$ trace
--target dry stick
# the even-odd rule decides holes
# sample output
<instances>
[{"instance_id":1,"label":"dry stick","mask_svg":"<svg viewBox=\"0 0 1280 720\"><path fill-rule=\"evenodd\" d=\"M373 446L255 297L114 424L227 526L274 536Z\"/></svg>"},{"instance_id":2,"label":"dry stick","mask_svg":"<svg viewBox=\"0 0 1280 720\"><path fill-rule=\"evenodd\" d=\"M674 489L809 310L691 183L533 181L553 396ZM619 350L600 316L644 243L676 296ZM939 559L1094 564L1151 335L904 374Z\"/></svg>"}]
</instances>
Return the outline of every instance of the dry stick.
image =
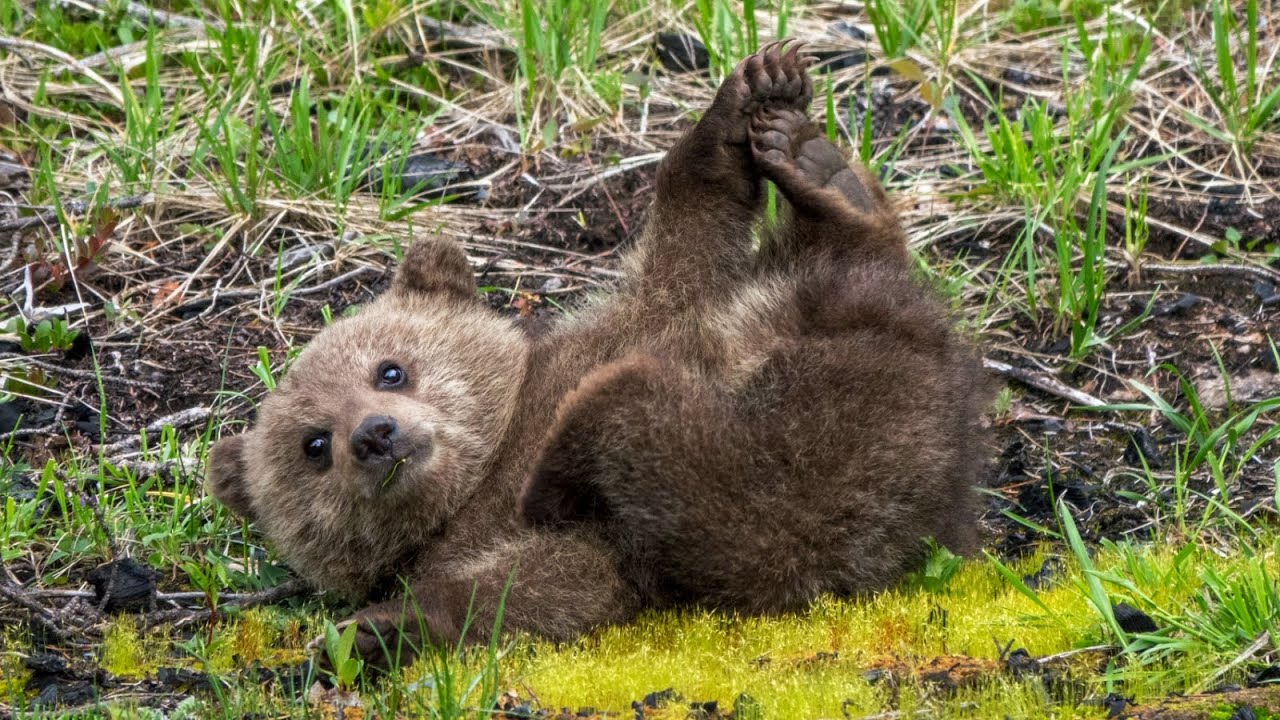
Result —
<instances>
[{"instance_id":1,"label":"dry stick","mask_svg":"<svg viewBox=\"0 0 1280 720\"><path fill-rule=\"evenodd\" d=\"M176 429L191 426L204 421L210 416L210 410L206 407L198 406L173 413L162 417L145 426L144 430L149 434L161 432L166 425L171 426ZM106 445L100 445L94 448L106 454L110 454L127 449L141 441L136 433L135 435L120 441Z\"/></svg>"},{"instance_id":2,"label":"dry stick","mask_svg":"<svg viewBox=\"0 0 1280 720\"><path fill-rule=\"evenodd\" d=\"M15 52L25 50L48 56L62 63L69 68L87 77L106 91L112 98L117 106L124 106L123 96L119 88L96 72L65 52L43 44L18 38L0 36L0 48L10 49Z\"/></svg>"},{"instance_id":3,"label":"dry stick","mask_svg":"<svg viewBox=\"0 0 1280 720\"><path fill-rule=\"evenodd\" d=\"M305 592L309 587L305 581L298 579L291 579L277 586L260 591L241 593L221 593L218 598L225 604L233 604L243 609L260 605L273 604ZM28 597L56 599L96 599L96 592L87 590L32 590L25 593ZM206 593L197 591L181 591L183 592L157 593L155 599L159 602L186 602L206 599Z\"/></svg>"},{"instance_id":4,"label":"dry stick","mask_svg":"<svg viewBox=\"0 0 1280 720\"><path fill-rule=\"evenodd\" d=\"M1035 662L1041 665L1044 665L1078 655L1093 652L1106 652L1111 653L1121 649L1115 645L1103 644L1069 650L1051 655L1035 658Z\"/></svg>"},{"instance_id":5,"label":"dry stick","mask_svg":"<svg viewBox=\"0 0 1280 720\"><path fill-rule=\"evenodd\" d=\"M29 597L29 593L19 585L15 584L6 577L0 575L0 597L10 601L29 610L32 614L32 618L60 641L65 641L70 638L70 634L60 626L52 612Z\"/></svg>"},{"instance_id":6,"label":"dry stick","mask_svg":"<svg viewBox=\"0 0 1280 720\"><path fill-rule=\"evenodd\" d=\"M258 289L238 289L215 293L213 298L201 297L192 299L172 309L173 313L180 313L188 309L193 309L206 303L213 304L218 300L250 298L260 297L262 293L271 289L270 285L275 282L273 278L266 281ZM342 284L363 274L374 272L382 273L383 269L371 266L364 266L335 277L316 285L291 290L289 296L303 296L321 292Z\"/></svg>"},{"instance_id":7,"label":"dry stick","mask_svg":"<svg viewBox=\"0 0 1280 720\"><path fill-rule=\"evenodd\" d=\"M1204 275L1247 276L1251 278L1272 281L1280 280L1280 274L1265 268L1244 265L1181 263L1174 264L1164 263L1142 263L1140 266L1143 271L1149 271L1174 275Z\"/></svg>"},{"instance_id":8,"label":"dry stick","mask_svg":"<svg viewBox=\"0 0 1280 720\"><path fill-rule=\"evenodd\" d=\"M219 31L223 30L224 26L219 20L203 20L161 10L136 2L127 2L124 7L125 12L143 24L152 23L163 26L182 27L203 30L206 25ZM118 3L109 2L105 0L80 0L73 2L62 0L61 4L67 5L82 4L87 5L100 12L113 12L120 7Z\"/></svg>"},{"instance_id":9,"label":"dry stick","mask_svg":"<svg viewBox=\"0 0 1280 720\"><path fill-rule=\"evenodd\" d=\"M1258 653L1273 643L1269 632L1264 630L1254 641L1251 645L1239 654L1230 662L1221 668L1210 677L1195 686L1188 692L1192 694L1201 692L1213 682L1240 664L1251 659Z\"/></svg>"},{"instance_id":10,"label":"dry stick","mask_svg":"<svg viewBox=\"0 0 1280 720\"><path fill-rule=\"evenodd\" d=\"M998 361L983 357L983 367L1016 380L1031 387L1086 407L1098 407L1106 405L1106 402L1094 396L1066 385L1048 376L1035 373Z\"/></svg>"},{"instance_id":11,"label":"dry stick","mask_svg":"<svg viewBox=\"0 0 1280 720\"><path fill-rule=\"evenodd\" d=\"M18 365L29 365L67 376L85 379L96 379L100 376L92 371L75 369L33 358L10 353L1 353L0 360L12 359ZM101 380L106 383L115 383L129 386L158 389L163 386L159 383L151 382L122 377L102 375Z\"/></svg>"},{"instance_id":12,"label":"dry stick","mask_svg":"<svg viewBox=\"0 0 1280 720\"><path fill-rule=\"evenodd\" d=\"M231 594L220 596L225 599L236 598L239 602L231 603L244 610L257 605L275 603L301 593L308 587L304 581L293 579L273 588L255 593ZM168 623L177 628L209 620L211 616L208 608L199 608L193 609L180 607L145 614L142 619L144 627L149 628ZM205 597L204 593L172 593L167 596L157 595L157 600L171 598L176 595L189 596L198 596L192 599L200 599Z\"/></svg>"},{"instance_id":13,"label":"dry stick","mask_svg":"<svg viewBox=\"0 0 1280 720\"><path fill-rule=\"evenodd\" d=\"M57 217L57 210L53 208L46 208L41 212L35 215L22 217L11 220L0 222L0 232L14 232L28 229L34 227L46 225ZM154 194L148 193L143 195L120 198L106 202L106 208L120 210L131 209L154 204ZM81 200L72 200L63 204L62 209L67 216L76 216L85 214L93 208L88 202ZM0 46L4 45L5 38L0 38Z\"/></svg>"}]
</instances>

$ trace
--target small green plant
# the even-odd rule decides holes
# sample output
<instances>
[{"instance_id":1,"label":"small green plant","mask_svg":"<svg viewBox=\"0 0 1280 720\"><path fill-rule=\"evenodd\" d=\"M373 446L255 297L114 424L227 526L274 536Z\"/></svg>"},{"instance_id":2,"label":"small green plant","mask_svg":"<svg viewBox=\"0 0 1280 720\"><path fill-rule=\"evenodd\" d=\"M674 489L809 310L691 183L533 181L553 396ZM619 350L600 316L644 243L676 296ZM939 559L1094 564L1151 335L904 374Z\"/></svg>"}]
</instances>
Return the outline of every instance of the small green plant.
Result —
<instances>
[{"instance_id":1,"label":"small green plant","mask_svg":"<svg viewBox=\"0 0 1280 720\"><path fill-rule=\"evenodd\" d=\"M528 145L553 146L559 129L557 117L563 94L574 94L593 101L601 111L613 110L621 97L621 73L616 69L600 66L602 44L608 16L616 0L515 0L514 6L478 0L468 0L466 7L490 26L504 30L515 39L518 81L515 86L517 122L522 140ZM633 13L643 8L628 8Z\"/></svg>"},{"instance_id":2,"label":"small green plant","mask_svg":"<svg viewBox=\"0 0 1280 720\"><path fill-rule=\"evenodd\" d=\"M944 103L981 175L976 192L1023 206L1026 222L1001 268L1001 288L1017 273L1021 273L1026 299L1026 313L1037 323L1045 298L1039 286L1042 266L1051 260L1057 276L1056 296L1049 296L1054 332L1069 335L1072 359L1079 359L1107 340L1096 333L1098 314L1109 281L1105 270L1108 180L1167 159L1167 155L1115 162L1129 132L1122 122L1131 100L1130 89L1152 48L1150 37L1108 25L1100 38L1092 36L1078 16L1075 51L1088 60L1081 92L1068 96L1062 123L1040 99L1026 99L1014 119L997 112L985 125L983 138L979 139L953 97ZM1045 258L1038 237L1051 236L1053 255ZM1070 48L1063 54L1063 80L1070 83ZM1000 100L987 95L991 107L1000 107Z\"/></svg>"},{"instance_id":3,"label":"small green plant","mask_svg":"<svg viewBox=\"0 0 1280 720\"><path fill-rule=\"evenodd\" d=\"M5 333L15 336L22 350L29 353L45 353L70 350L80 331L71 328L64 318L47 318L31 326L20 316L15 316L4 325Z\"/></svg>"},{"instance_id":4,"label":"small green plant","mask_svg":"<svg viewBox=\"0 0 1280 720\"><path fill-rule=\"evenodd\" d=\"M227 584L227 572L224 558L208 550L205 556L205 564L190 561L183 564L183 569L193 586L204 594L209 616L206 628L206 645L213 645L221 588Z\"/></svg>"},{"instance_id":5,"label":"small green plant","mask_svg":"<svg viewBox=\"0 0 1280 720\"><path fill-rule=\"evenodd\" d=\"M1130 283L1135 285L1141 282L1141 258L1146 248L1149 238L1149 227L1147 223L1148 195L1147 183L1145 177L1136 195L1125 194L1125 226L1124 249L1125 258L1130 266Z\"/></svg>"},{"instance_id":6,"label":"small green plant","mask_svg":"<svg viewBox=\"0 0 1280 720\"><path fill-rule=\"evenodd\" d=\"M277 380L276 375L271 363L268 348L259 345L256 349L258 359L256 364L251 367L251 371L262 383L268 391L274 391L277 386Z\"/></svg>"},{"instance_id":7,"label":"small green plant","mask_svg":"<svg viewBox=\"0 0 1280 720\"><path fill-rule=\"evenodd\" d=\"M1116 619L1112 599L1103 586L1088 549L1085 545L1066 502L1060 499L1057 504L1058 515L1062 528L1062 534L1081 569L1083 576L1081 584L1090 603L1102 619L1105 626L1119 645L1124 646L1128 643L1128 635Z\"/></svg>"},{"instance_id":8,"label":"small green plant","mask_svg":"<svg viewBox=\"0 0 1280 720\"><path fill-rule=\"evenodd\" d=\"M338 687L343 690L352 690L364 666L363 660L357 656L353 656L353 649L359 626L355 623L349 624L340 632L334 624L326 620L324 624L324 649L330 665L333 669L330 673Z\"/></svg>"},{"instance_id":9,"label":"small green plant","mask_svg":"<svg viewBox=\"0 0 1280 720\"><path fill-rule=\"evenodd\" d=\"M949 582L961 568L963 560L952 553L948 548L941 546L930 537L926 542L928 549L928 556L924 567L915 574L916 581L929 592L935 594L945 594Z\"/></svg>"}]
</instances>

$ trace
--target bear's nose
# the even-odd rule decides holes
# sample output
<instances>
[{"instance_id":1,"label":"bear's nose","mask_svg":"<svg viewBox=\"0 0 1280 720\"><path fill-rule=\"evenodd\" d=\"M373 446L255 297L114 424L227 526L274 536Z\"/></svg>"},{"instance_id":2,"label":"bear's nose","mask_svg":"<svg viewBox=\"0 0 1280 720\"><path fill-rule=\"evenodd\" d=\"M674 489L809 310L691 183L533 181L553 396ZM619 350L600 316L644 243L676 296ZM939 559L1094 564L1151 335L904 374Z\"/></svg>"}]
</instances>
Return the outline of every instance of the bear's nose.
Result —
<instances>
[{"instance_id":1,"label":"bear's nose","mask_svg":"<svg viewBox=\"0 0 1280 720\"><path fill-rule=\"evenodd\" d=\"M369 416L364 419L353 432L350 439L351 452L356 459L363 464L378 464L395 458L395 446L400 437L400 429L395 419L387 416Z\"/></svg>"}]
</instances>

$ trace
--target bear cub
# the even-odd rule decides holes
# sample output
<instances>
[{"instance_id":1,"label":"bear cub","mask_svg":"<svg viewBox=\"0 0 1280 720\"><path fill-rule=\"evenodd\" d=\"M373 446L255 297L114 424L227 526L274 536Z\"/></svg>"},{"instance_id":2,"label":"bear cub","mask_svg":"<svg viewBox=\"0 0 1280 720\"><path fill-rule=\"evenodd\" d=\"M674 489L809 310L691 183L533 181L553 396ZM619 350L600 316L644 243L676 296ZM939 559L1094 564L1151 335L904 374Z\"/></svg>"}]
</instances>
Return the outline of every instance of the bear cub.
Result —
<instances>
[{"instance_id":1,"label":"bear cub","mask_svg":"<svg viewBox=\"0 0 1280 720\"><path fill-rule=\"evenodd\" d=\"M812 89L798 45L773 44L739 63L699 122L679 139L657 169L656 194L642 235L626 255L622 286L535 337L490 311L477 297L469 264L458 246L435 238L410 247L390 289L355 318L338 321L317 335L262 406L250 432L218 441L211 450L208 487L216 498L257 525L295 570L317 587L370 603L345 623L358 623L357 650L374 664L402 662L425 643L484 641L502 604L502 627L566 641L602 624L624 622L641 608L690 603L758 614L802 607L822 593L853 594L888 587L923 558L927 536L960 553L976 545L975 496L985 452L981 413L989 393L976 353L952 331L944 307L911 277L905 234L879 183L827 141L808 115ZM767 178L785 201L780 223L752 248Z\"/></svg>"}]
</instances>

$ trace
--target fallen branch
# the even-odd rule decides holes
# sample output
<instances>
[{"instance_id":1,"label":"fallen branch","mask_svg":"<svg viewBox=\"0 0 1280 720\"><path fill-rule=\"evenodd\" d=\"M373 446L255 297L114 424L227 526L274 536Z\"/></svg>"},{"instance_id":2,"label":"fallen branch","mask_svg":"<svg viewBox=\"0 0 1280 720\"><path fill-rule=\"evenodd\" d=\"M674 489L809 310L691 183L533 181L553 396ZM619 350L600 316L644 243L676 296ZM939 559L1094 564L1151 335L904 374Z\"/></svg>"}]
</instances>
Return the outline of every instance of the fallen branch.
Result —
<instances>
[{"instance_id":1,"label":"fallen branch","mask_svg":"<svg viewBox=\"0 0 1280 720\"><path fill-rule=\"evenodd\" d=\"M124 12L145 25L151 23L161 26L188 28L202 30L207 26L218 31L223 31L225 26L218 20L203 20L157 9L145 4L134 2L128 2L123 5ZM120 3L107 0L78 0L74 2L64 0L61 4L87 6L101 13L116 12L120 7Z\"/></svg>"},{"instance_id":2,"label":"fallen branch","mask_svg":"<svg viewBox=\"0 0 1280 720\"><path fill-rule=\"evenodd\" d=\"M15 584L3 575L0 575L0 597L26 609L31 613L32 619L58 640L63 641L69 640L71 636L58 622L56 616L48 609L33 600L22 586Z\"/></svg>"},{"instance_id":3,"label":"fallen branch","mask_svg":"<svg viewBox=\"0 0 1280 720\"><path fill-rule=\"evenodd\" d=\"M47 225L58 217L57 208L46 208L35 215L20 217L0 223L0 232L15 232L35 227ZM133 209L154 204L154 194L148 193L144 195L126 197L108 201L104 207L117 210ZM62 204L62 212L67 216L82 216L96 208L85 200L70 200ZM4 46L5 38L0 38L0 47Z\"/></svg>"},{"instance_id":4,"label":"fallen branch","mask_svg":"<svg viewBox=\"0 0 1280 720\"><path fill-rule=\"evenodd\" d=\"M1014 379L1030 387L1085 407L1100 407L1108 404L1104 401L1089 394L1071 387L1051 377L1015 367L1010 364L988 358L983 358L983 367Z\"/></svg>"},{"instance_id":5,"label":"fallen branch","mask_svg":"<svg viewBox=\"0 0 1280 720\"><path fill-rule=\"evenodd\" d=\"M109 94L117 106L123 107L124 103L123 96L119 88L115 84L108 81L91 68L87 67L77 59L62 51L44 44L18 38L0 36L0 47L19 53L24 50L44 55L58 61L68 68L88 78Z\"/></svg>"},{"instance_id":6,"label":"fallen branch","mask_svg":"<svg viewBox=\"0 0 1280 720\"><path fill-rule=\"evenodd\" d=\"M1280 273L1265 268L1245 265L1231 264L1216 264L1180 263L1176 264L1164 263L1143 263L1139 266L1143 272L1152 272L1173 275L1193 275L1246 276L1250 279L1260 279L1274 282L1280 279Z\"/></svg>"},{"instance_id":7,"label":"fallen branch","mask_svg":"<svg viewBox=\"0 0 1280 720\"><path fill-rule=\"evenodd\" d=\"M205 421L210 416L210 408L199 406L172 413L157 419L129 437L110 444L95 447L95 451L101 451L109 455L128 449L139 443L141 431L152 434L161 432L165 426L171 426L175 429L185 428Z\"/></svg>"},{"instance_id":8,"label":"fallen branch","mask_svg":"<svg viewBox=\"0 0 1280 720\"><path fill-rule=\"evenodd\" d=\"M260 591L240 593L220 593L219 598L222 605L233 605L242 609L263 605L273 604L306 592L309 586L301 579L292 579L277 586ZM79 599L96 600L96 592L89 590L46 590L25 591L27 598L54 599ZM208 596L203 592L197 591L179 591L181 592L156 593L155 598L157 602L179 603L203 600Z\"/></svg>"}]
</instances>

